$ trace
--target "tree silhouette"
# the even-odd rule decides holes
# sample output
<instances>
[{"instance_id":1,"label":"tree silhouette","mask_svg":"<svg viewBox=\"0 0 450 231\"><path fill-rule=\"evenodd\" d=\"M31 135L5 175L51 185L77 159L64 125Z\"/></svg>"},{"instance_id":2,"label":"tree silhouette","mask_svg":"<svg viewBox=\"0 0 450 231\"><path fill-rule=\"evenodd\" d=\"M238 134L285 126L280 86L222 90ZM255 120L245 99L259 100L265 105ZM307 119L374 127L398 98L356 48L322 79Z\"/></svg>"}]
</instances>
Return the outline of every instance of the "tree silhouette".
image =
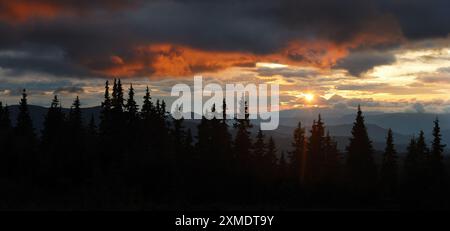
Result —
<instances>
[{"instance_id":1,"label":"tree silhouette","mask_svg":"<svg viewBox=\"0 0 450 231\"><path fill-rule=\"evenodd\" d=\"M294 138L292 144L293 149L289 154L289 158L290 164L289 162L290 175L294 178L296 183L299 183L303 181L304 177L305 165L306 159L306 145L305 132L300 122L299 122L297 127L294 131L293 138Z\"/></svg>"},{"instance_id":2,"label":"tree silhouette","mask_svg":"<svg viewBox=\"0 0 450 231\"><path fill-rule=\"evenodd\" d=\"M439 120L436 118L435 122L434 120L433 137L429 158L430 184L429 196L431 200L432 206L436 208L441 208L445 207L446 199L448 192L448 179L446 175L445 168L443 161L443 154L445 146L446 145L442 144L441 131L439 124Z\"/></svg>"},{"instance_id":3,"label":"tree silhouette","mask_svg":"<svg viewBox=\"0 0 450 231\"><path fill-rule=\"evenodd\" d=\"M259 128L257 135L256 134L256 139L253 145L253 157L261 163L259 164L265 164L265 156L267 152L267 147L265 141L265 136L261 130ZM266 173L262 171L259 171L259 177L262 178L266 176Z\"/></svg>"},{"instance_id":4,"label":"tree silhouette","mask_svg":"<svg viewBox=\"0 0 450 231\"><path fill-rule=\"evenodd\" d=\"M36 161L36 153L37 139L34 130L31 117L30 116L28 106L26 90L23 88L22 97L19 104L19 112L17 116L17 122L13 132L13 156L12 165L13 173L17 178L18 182L23 186L23 190L34 190L35 185L31 184L32 180L30 179L36 175L37 168Z\"/></svg>"},{"instance_id":5,"label":"tree silhouette","mask_svg":"<svg viewBox=\"0 0 450 231\"><path fill-rule=\"evenodd\" d=\"M249 130L252 126L249 119L249 114L247 102L242 98L240 102L240 108L239 113L242 115L235 118L234 128L236 129L236 133L234 141L234 154L236 159L237 165L237 174L239 177L237 180L238 187L240 188L241 193L243 199L248 202L257 199L252 197L254 186L254 182L250 181L253 177L254 171L254 159L251 154L252 142Z\"/></svg>"},{"instance_id":6,"label":"tree silhouette","mask_svg":"<svg viewBox=\"0 0 450 231\"><path fill-rule=\"evenodd\" d=\"M0 103L0 178L9 176L12 170L11 167L8 163L11 163L12 159L11 154L12 148L11 144L12 140L12 128L9 111L8 106L3 107L1 100Z\"/></svg>"},{"instance_id":7,"label":"tree silhouette","mask_svg":"<svg viewBox=\"0 0 450 231\"><path fill-rule=\"evenodd\" d=\"M335 142L328 131L324 139L324 151L325 155L324 166L323 180L326 187L337 187L337 184L340 183L340 178L342 174L341 169L341 160L342 156L337 147L337 142ZM329 189L332 190L334 189Z\"/></svg>"},{"instance_id":8,"label":"tree silhouette","mask_svg":"<svg viewBox=\"0 0 450 231\"><path fill-rule=\"evenodd\" d=\"M325 131L324 124L319 113L318 120L313 122L312 128L307 147L306 167L305 174L305 180L306 184L310 184L314 185L320 183L323 177L325 169L324 170L325 164L324 166L325 160L325 143L324 137Z\"/></svg>"},{"instance_id":9,"label":"tree silhouette","mask_svg":"<svg viewBox=\"0 0 450 231\"><path fill-rule=\"evenodd\" d=\"M384 196L391 197L396 196L398 179L398 172L397 153L394 146L393 135L392 130L389 128L386 140L386 147L384 152L383 157L381 168L380 179L381 189Z\"/></svg>"},{"instance_id":10,"label":"tree silhouette","mask_svg":"<svg viewBox=\"0 0 450 231\"><path fill-rule=\"evenodd\" d=\"M357 117L356 117L352 131L352 137L350 138L350 142L346 149L347 151L347 163L346 161L347 172L348 188L354 196L362 200L374 200L373 196L377 175L376 166L373 157L373 152L372 143L369 138L360 107L358 107Z\"/></svg>"},{"instance_id":11,"label":"tree silhouette","mask_svg":"<svg viewBox=\"0 0 450 231\"><path fill-rule=\"evenodd\" d=\"M25 90L18 108L17 122L13 128L9 116L9 107L4 107L0 102L0 180L2 188L0 192L0 208L69 209L146 209L154 210L171 209L235 209L286 209L347 208L355 206L362 208L448 209L448 180L445 173L444 147L438 119L434 122L433 137L429 151L424 132L420 132L418 138L411 139L404 161L404 174L399 174L397 157L392 130L388 131L378 181L373 148L359 107L346 155L346 165L341 164L342 155L329 131L325 133L325 125L320 115L311 127L311 134L307 137L301 123L294 129L291 148L280 146L280 158L274 136L266 140L262 131L258 130L253 143L248 106L243 98L240 103L240 116L233 119L226 117L227 103L222 101L222 111L218 112L215 105L210 109L211 119L204 118L199 122L185 119L174 120L166 110L165 101L153 100L147 87L140 112L135 98L135 92L131 84L125 102L120 78L114 81L112 97L110 97L108 80L105 85L105 94L100 110L98 129L94 112L87 120L77 96L66 116L61 106L58 97L54 97L46 114L41 131L35 135ZM233 127L227 126L234 121Z\"/></svg>"},{"instance_id":12,"label":"tree silhouette","mask_svg":"<svg viewBox=\"0 0 450 231\"><path fill-rule=\"evenodd\" d=\"M17 121L16 125L15 130L16 135L23 136L29 138L35 139L35 135L33 126L31 118L29 114L26 90L24 89L23 88L22 97L19 104L19 113L17 117Z\"/></svg>"},{"instance_id":13,"label":"tree silhouette","mask_svg":"<svg viewBox=\"0 0 450 231\"><path fill-rule=\"evenodd\" d=\"M111 117L111 109L112 105L110 96L109 91L109 81L106 81L105 83L104 100L101 105L100 119L100 123L99 130L100 134L105 135L109 134L111 129L112 124Z\"/></svg>"},{"instance_id":14,"label":"tree silhouette","mask_svg":"<svg viewBox=\"0 0 450 231\"><path fill-rule=\"evenodd\" d=\"M138 106L135 100L134 99L134 95L135 95L133 87L131 83L130 86L128 94L128 98L126 104L125 103L125 108L127 112L128 121L131 123L135 122L138 116Z\"/></svg>"},{"instance_id":15,"label":"tree silhouette","mask_svg":"<svg viewBox=\"0 0 450 231\"><path fill-rule=\"evenodd\" d=\"M438 119L437 118L434 122L433 135L432 148L431 150L429 160L430 158L430 167L432 171L432 177L435 178L439 178L443 177L444 171L444 167L442 162L443 158L443 154L445 146L442 142L441 137L441 133Z\"/></svg>"}]
</instances>

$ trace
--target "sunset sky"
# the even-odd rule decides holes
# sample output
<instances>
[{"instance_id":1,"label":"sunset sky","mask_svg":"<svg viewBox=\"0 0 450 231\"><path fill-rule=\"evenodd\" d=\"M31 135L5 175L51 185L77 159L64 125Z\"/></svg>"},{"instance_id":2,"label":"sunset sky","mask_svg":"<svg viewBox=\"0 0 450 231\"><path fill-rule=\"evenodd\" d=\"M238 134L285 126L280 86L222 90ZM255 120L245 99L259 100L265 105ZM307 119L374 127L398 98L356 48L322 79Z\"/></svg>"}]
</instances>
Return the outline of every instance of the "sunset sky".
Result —
<instances>
[{"instance_id":1,"label":"sunset sky","mask_svg":"<svg viewBox=\"0 0 450 231\"><path fill-rule=\"evenodd\" d=\"M229 83L280 83L282 109L310 107L353 108L360 103L367 110L381 111L450 112L450 0L339 0L286 0L276 1L262 0L244 1L190 0L186 1L102 0L56 0L0 0L0 100L9 104L17 104L21 88L29 89L30 103L48 106L53 94L59 95L65 107L79 94L84 106L94 106L101 102L104 80L119 77L127 84L133 82L139 96L148 84L154 96L167 98L173 85L177 83L192 83L194 75L202 75L208 82Z\"/></svg>"}]
</instances>

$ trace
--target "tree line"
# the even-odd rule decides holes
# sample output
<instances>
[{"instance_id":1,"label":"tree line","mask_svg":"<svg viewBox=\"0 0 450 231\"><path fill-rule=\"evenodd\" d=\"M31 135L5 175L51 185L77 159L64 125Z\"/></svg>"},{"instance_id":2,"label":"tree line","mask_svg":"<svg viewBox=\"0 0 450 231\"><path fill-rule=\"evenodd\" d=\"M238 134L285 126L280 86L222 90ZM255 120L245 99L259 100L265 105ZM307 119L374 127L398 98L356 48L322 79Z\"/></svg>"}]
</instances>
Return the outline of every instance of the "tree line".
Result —
<instances>
[{"instance_id":1,"label":"tree line","mask_svg":"<svg viewBox=\"0 0 450 231\"><path fill-rule=\"evenodd\" d=\"M448 180L443 157L444 147L442 143L438 118L434 121L433 138L429 149L423 131L411 139L405 158L400 158L395 148L392 131L387 134L385 151L381 154L381 161L375 161L377 153L373 148L359 106L348 146L342 151L338 150L336 141L330 135L320 115L307 132L300 122L293 133L291 151L279 153L273 137L268 137L260 130L255 134L250 133L252 126L246 102L242 100L244 119L226 118L227 103L211 107L211 113L222 113L222 118L202 119L197 125L197 134L193 135L185 126L186 121L172 119L164 101L153 100L147 87L141 106L136 102L134 87L130 84L126 98L120 79L115 79L112 88L106 80L99 122L92 115L87 124L83 120L79 97L75 99L68 113L64 114L56 95L53 99L45 117L42 131L35 131L29 111L26 91L23 90L15 125L11 122L8 107L0 104L0 209L142 209L155 210L178 209L301 209L318 208L445 209L450 207L448 199Z\"/></svg>"}]
</instances>

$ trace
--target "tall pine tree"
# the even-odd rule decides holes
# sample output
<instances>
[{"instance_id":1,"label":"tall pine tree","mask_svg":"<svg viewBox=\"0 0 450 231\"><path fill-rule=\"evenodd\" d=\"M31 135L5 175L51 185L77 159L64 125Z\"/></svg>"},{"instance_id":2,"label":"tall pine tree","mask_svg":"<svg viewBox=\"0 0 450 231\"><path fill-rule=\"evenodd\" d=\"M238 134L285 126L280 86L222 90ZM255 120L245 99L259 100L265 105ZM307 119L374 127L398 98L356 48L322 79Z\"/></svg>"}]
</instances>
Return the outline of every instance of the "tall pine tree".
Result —
<instances>
[{"instance_id":1,"label":"tall pine tree","mask_svg":"<svg viewBox=\"0 0 450 231\"><path fill-rule=\"evenodd\" d=\"M293 150L289 154L289 169L290 174L293 178L298 184L304 180L304 174L306 158L306 144L307 144L305 136L305 131L300 122L299 121L298 125L294 131L293 136L293 140L292 144Z\"/></svg>"},{"instance_id":2,"label":"tall pine tree","mask_svg":"<svg viewBox=\"0 0 450 231\"><path fill-rule=\"evenodd\" d=\"M398 185L398 172L397 153L394 145L393 136L393 132L389 128L386 140L386 145L385 150L383 154L383 158L381 167L380 178L381 194L382 192L383 196L390 197L396 196Z\"/></svg>"},{"instance_id":3,"label":"tall pine tree","mask_svg":"<svg viewBox=\"0 0 450 231\"><path fill-rule=\"evenodd\" d=\"M358 110L352 131L352 137L350 138L350 142L346 149L347 151L347 160L346 164L347 172L348 187L350 191L355 197L355 199L369 200L373 199L377 175L376 165L374 161L372 143L368 135L360 107L358 105Z\"/></svg>"}]
</instances>

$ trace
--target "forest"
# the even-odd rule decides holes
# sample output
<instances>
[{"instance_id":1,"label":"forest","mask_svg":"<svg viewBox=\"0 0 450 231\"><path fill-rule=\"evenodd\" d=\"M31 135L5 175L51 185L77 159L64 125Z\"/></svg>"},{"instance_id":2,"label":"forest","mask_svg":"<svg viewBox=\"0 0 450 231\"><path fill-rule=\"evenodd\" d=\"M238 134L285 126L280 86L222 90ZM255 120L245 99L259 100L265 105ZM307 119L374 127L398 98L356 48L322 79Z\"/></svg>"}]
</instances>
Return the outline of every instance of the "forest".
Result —
<instances>
[{"instance_id":1,"label":"forest","mask_svg":"<svg viewBox=\"0 0 450 231\"><path fill-rule=\"evenodd\" d=\"M386 135L386 146L380 161L375 161L376 154L366 128L362 111L358 106L349 143L345 150L338 150L336 141L330 136L320 115L310 128L305 128L300 121L292 136L290 152L279 152L273 137L268 137L260 130L255 134L251 134L252 122L248 117L248 109L244 101L245 119L226 118L227 103L211 107L211 113L222 113L223 119L202 119L195 134L185 127L183 119L174 120L166 109L166 102L152 99L148 87L139 106L136 100L133 85L129 86L126 96L120 79L115 79L111 90L107 80L101 107L100 120L83 121L79 97L75 99L69 113L64 113L56 95L52 101L45 118L42 131L35 131L28 107L27 94L24 88L20 101L18 117L11 121L8 106L0 104L0 209L87 210L117 209L162 211L167 210L278 210L283 211L317 209L364 209L399 210L450 209L449 183L443 154L444 150L438 118L429 126L434 126L431 143L427 143L424 132L420 131L411 140L404 158L399 158L391 130Z\"/></svg>"}]
</instances>

